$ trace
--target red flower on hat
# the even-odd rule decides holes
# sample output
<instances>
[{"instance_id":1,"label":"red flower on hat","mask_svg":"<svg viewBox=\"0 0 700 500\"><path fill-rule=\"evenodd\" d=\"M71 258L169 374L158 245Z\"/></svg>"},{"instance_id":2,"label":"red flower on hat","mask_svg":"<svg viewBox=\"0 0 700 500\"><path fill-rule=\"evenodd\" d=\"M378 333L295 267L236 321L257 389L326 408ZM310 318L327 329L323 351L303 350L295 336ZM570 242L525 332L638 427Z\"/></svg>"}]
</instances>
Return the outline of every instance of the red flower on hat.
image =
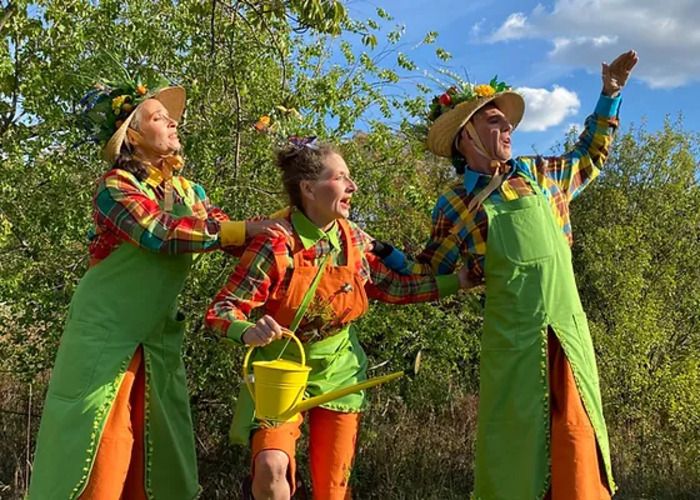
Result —
<instances>
[{"instance_id":1,"label":"red flower on hat","mask_svg":"<svg viewBox=\"0 0 700 500\"><path fill-rule=\"evenodd\" d=\"M450 94L448 93L444 93L439 97L439 101L441 105L445 106L449 106L452 102L452 98Z\"/></svg>"}]
</instances>

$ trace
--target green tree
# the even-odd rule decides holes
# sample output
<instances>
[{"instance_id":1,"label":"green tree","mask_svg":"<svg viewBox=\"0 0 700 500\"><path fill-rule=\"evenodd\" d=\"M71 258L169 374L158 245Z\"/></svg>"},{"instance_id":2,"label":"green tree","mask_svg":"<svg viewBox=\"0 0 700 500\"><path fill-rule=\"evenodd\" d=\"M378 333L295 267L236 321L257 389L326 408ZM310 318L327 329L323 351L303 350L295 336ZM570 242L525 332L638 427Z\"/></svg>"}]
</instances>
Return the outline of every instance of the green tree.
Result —
<instances>
[{"instance_id":1,"label":"green tree","mask_svg":"<svg viewBox=\"0 0 700 500\"><path fill-rule=\"evenodd\" d=\"M373 236L391 241L413 253L420 249L429 230L429 215L435 199L452 176L452 168L427 154L403 118L422 114L430 88L421 84L417 94L401 86L401 77L418 69L402 48L403 31L383 9L365 22L349 19L341 2L325 0L283 1L43 0L0 2L0 360L0 496L20 497L26 480L43 394L72 292L87 266L87 235L94 182L106 168L74 119L80 98L98 76L109 76L108 60L151 67L188 89L188 112L182 125L188 176L206 186L209 196L235 219L271 212L284 204L279 177L270 160L276 136L257 133L251 124L266 114L290 132L315 134L339 142L361 189L351 215ZM573 205L576 242L574 252L578 281L594 333L622 497L690 498L700 490L698 467L698 306L700 289L697 263L699 219L697 137L671 121L660 133L632 130L620 137L601 179ZM440 304L399 307L376 305L358 325L372 365L386 364L371 373L401 368L419 348L426 354L422 373L413 383L403 380L375 390L364 423L353 484L361 498L465 498L471 489L481 310L478 293L465 294ZM239 385L242 352L205 333L201 319L207 305L233 265L232 259L214 253L198 260L180 305L189 317L186 356L205 498L234 498L248 469L246 452L228 445L226 435ZM437 34L429 32L422 43L433 44ZM449 54L437 48L435 56L449 60Z\"/></svg>"},{"instance_id":2,"label":"green tree","mask_svg":"<svg viewBox=\"0 0 700 500\"><path fill-rule=\"evenodd\" d=\"M697 459L700 453L700 268L696 263L700 255L700 192L699 135L683 130L682 120L667 120L660 131L651 134L643 128L630 130L620 136L597 184L572 206L575 238L574 255L578 283L589 319L598 357L606 413L609 421L617 471L628 483L622 486L634 495L655 494L690 498L698 493L700 474ZM669 490L667 481L670 477L677 478Z\"/></svg>"}]
</instances>

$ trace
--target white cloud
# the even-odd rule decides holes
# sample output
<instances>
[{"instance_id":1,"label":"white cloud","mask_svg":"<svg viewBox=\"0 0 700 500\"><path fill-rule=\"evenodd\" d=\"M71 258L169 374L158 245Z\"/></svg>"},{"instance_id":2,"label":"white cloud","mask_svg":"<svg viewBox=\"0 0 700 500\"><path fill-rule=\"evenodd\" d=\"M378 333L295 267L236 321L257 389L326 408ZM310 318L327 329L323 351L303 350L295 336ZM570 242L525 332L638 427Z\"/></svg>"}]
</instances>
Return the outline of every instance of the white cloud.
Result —
<instances>
[{"instance_id":1,"label":"white cloud","mask_svg":"<svg viewBox=\"0 0 700 500\"><path fill-rule=\"evenodd\" d=\"M539 5L528 15L518 12L512 14L484 40L491 43L526 38L549 40L553 45L548 57L553 63L584 67L598 73L602 61L610 62L616 55L632 48L639 53L640 61L633 75L646 82L652 87L674 87L700 80L700 0L670 0L662 3L658 0L556 0L551 10Z\"/></svg>"},{"instance_id":2,"label":"white cloud","mask_svg":"<svg viewBox=\"0 0 700 500\"><path fill-rule=\"evenodd\" d=\"M480 36L484 24L486 20L487 19L483 18L480 20L472 26L471 30L471 34L472 38L476 38Z\"/></svg>"},{"instance_id":3,"label":"white cloud","mask_svg":"<svg viewBox=\"0 0 700 500\"><path fill-rule=\"evenodd\" d=\"M516 89L525 99L526 104L524 117L517 129L523 131L543 131L551 127L559 125L568 117L577 114L580 107L580 101L576 93L565 88L554 85L551 91L544 88L530 88L524 87Z\"/></svg>"},{"instance_id":4,"label":"white cloud","mask_svg":"<svg viewBox=\"0 0 700 500\"><path fill-rule=\"evenodd\" d=\"M527 23L527 16L520 12L517 12L510 15L497 31L492 34L489 38L489 41L494 42L503 41L521 38L527 35L529 30L529 27Z\"/></svg>"}]
</instances>

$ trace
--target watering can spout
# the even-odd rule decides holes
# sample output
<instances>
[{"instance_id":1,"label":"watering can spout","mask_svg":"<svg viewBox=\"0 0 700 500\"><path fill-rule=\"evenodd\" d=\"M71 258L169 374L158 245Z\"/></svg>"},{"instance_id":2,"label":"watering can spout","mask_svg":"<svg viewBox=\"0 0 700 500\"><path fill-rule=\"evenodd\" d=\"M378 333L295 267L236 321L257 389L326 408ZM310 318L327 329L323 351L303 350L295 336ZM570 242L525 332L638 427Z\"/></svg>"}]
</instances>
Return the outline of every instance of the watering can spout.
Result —
<instances>
[{"instance_id":1,"label":"watering can spout","mask_svg":"<svg viewBox=\"0 0 700 500\"><path fill-rule=\"evenodd\" d=\"M317 396L303 400L298 403L283 416L285 420L291 418L297 414L350 394L355 393L398 378L406 374L402 371L392 373L387 375L366 380L365 381Z\"/></svg>"},{"instance_id":2,"label":"watering can spout","mask_svg":"<svg viewBox=\"0 0 700 500\"><path fill-rule=\"evenodd\" d=\"M406 374L413 375L417 372L420 359L420 352L416 358L412 369L369 379L337 390L304 400L303 398L311 368L305 365L305 354L303 346L296 336L291 332L285 331L285 335L296 342L300 352L301 363L280 359L272 361L257 361L253 363L255 387L251 384L251 378L248 373L248 363L254 347L250 348L245 357L243 365L244 379L255 405L256 417L261 420L288 421L295 418L297 414L339 398L398 378Z\"/></svg>"}]
</instances>

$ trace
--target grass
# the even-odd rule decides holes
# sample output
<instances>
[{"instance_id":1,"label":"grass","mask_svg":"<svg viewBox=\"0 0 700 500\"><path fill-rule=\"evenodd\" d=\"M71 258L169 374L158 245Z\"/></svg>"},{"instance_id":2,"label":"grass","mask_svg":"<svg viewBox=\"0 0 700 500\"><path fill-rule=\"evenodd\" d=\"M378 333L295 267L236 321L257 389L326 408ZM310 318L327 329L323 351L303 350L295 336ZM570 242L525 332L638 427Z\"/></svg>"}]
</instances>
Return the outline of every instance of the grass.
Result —
<instances>
[{"instance_id":1,"label":"grass","mask_svg":"<svg viewBox=\"0 0 700 500\"><path fill-rule=\"evenodd\" d=\"M399 386L386 387L373 391L371 407L363 417L355 466L351 482L355 499L467 499L473 484L472 470L478 397L454 388L458 385L447 385L438 403L431 403L424 389L432 384L428 381L403 396ZM675 442L668 429L649 427L651 419L642 426L617 425L615 418L609 418L614 468L620 491L615 499L662 499L687 500L700 498L700 471L697 458L692 456L698 444ZM45 381L41 380L32 386L31 397L28 384L19 382L7 374L0 374L0 499L21 499L31 470L27 460L33 451ZM200 480L204 499L224 499L239 498L241 481L247 473L249 457L246 449L228 446L226 437L232 411L226 401L208 401L193 408L198 448ZM304 441L303 437L299 445L298 463L309 484Z\"/></svg>"}]
</instances>

